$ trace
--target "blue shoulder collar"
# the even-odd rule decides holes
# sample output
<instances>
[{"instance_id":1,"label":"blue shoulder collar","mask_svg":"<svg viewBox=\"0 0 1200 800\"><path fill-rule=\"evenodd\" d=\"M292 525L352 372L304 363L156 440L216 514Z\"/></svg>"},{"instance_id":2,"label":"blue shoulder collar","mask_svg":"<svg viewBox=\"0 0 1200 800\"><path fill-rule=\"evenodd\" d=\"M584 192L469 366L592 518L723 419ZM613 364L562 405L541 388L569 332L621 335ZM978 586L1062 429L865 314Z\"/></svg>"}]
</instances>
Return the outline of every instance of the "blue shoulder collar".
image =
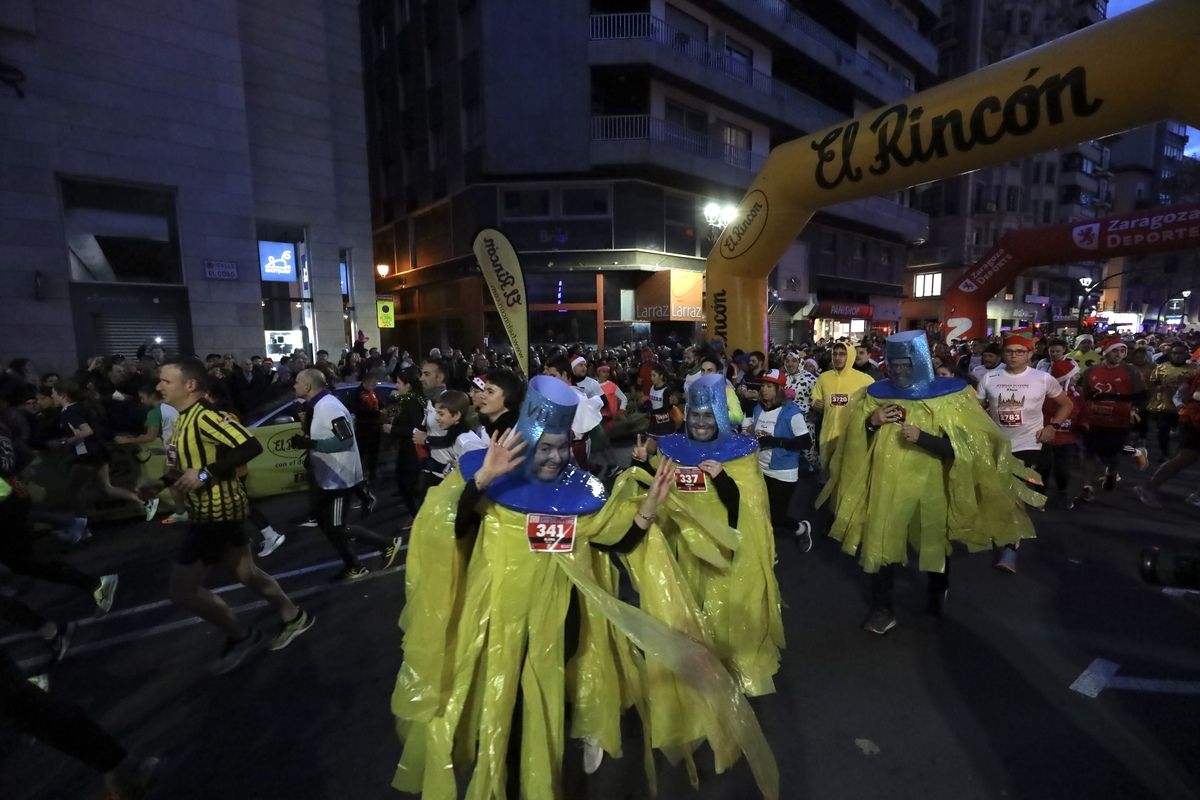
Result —
<instances>
[{"instance_id":1,"label":"blue shoulder collar","mask_svg":"<svg viewBox=\"0 0 1200 800\"><path fill-rule=\"evenodd\" d=\"M667 457L684 466L697 466L701 461L714 460L723 463L741 458L757 451L758 447L756 438L741 434L724 434L709 442L700 442L690 438L684 433L679 433L658 438L658 449Z\"/></svg>"},{"instance_id":2,"label":"blue shoulder collar","mask_svg":"<svg viewBox=\"0 0 1200 800\"><path fill-rule=\"evenodd\" d=\"M523 513L572 514L590 514L602 508L608 496L600 479L574 465L569 465L554 483L524 480L519 473L512 473L489 484L484 493L488 498L509 509ZM459 467L465 481L472 479L482 465L486 451L481 449L466 452L460 458Z\"/></svg>"},{"instance_id":3,"label":"blue shoulder collar","mask_svg":"<svg viewBox=\"0 0 1200 800\"><path fill-rule=\"evenodd\" d=\"M964 380L957 378L937 377L930 384L923 386L914 386L907 389L901 389L895 386L891 380L876 381L867 387L867 392L870 396L881 399L893 399L924 400L953 394L960 391L968 385Z\"/></svg>"}]
</instances>

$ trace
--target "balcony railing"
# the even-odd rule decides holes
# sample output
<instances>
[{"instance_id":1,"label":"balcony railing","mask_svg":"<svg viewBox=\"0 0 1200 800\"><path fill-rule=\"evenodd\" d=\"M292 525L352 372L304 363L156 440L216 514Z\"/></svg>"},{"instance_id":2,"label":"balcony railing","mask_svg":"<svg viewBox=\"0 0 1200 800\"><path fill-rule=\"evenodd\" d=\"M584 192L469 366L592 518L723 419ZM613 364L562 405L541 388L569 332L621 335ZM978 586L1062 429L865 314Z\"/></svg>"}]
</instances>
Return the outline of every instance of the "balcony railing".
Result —
<instances>
[{"instance_id":1,"label":"balcony railing","mask_svg":"<svg viewBox=\"0 0 1200 800\"><path fill-rule=\"evenodd\" d=\"M670 49L679 56L746 84L756 92L776 99L791 107L805 108L818 117L815 129L836 124L842 116L799 91L727 52L715 48L670 25L664 20L649 13L593 14L590 19L590 37L593 41L647 39Z\"/></svg>"},{"instance_id":2,"label":"balcony railing","mask_svg":"<svg viewBox=\"0 0 1200 800\"><path fill-rule=\"evenodd\" d=\"M592 117L591 140L597 141L646 140L664 144L676 150L695 156L721 162L740 169L757 172L765 161L765 157L744 148L737 147L703 133L648 115L608 115Z\"/></svg>"},{"instance_id":3,"label":"balcony railing","mask_svg":"<svg viewBox=\"0 0 1200 800\"><path fill-rule=\"evenodd\" d=\"M913 89L882 66L873 62L846 42L808 16L796 10L783 0L742 0L755 5L802 36L833 51L838 66L849 68L883 85L887 95L881 99L897 99L912 93Z\"/></svg>"}]
</instances>

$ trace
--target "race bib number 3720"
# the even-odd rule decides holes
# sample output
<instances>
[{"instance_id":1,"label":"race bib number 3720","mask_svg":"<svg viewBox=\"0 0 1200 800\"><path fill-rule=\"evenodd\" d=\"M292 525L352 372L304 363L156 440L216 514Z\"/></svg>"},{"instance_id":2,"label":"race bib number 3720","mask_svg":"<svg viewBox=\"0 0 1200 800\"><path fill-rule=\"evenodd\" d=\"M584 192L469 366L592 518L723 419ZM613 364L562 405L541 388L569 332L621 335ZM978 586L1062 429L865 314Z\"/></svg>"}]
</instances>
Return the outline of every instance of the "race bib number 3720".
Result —
<instances>
[{"instance_id":1,"label":"race bib number 3720","mask_svg":"<svg viewBox=\"0 0 1200 800\"><path fill-rule=\"evenodd\" d=\"M577 516L564 516L541 514L527 514L526 519L526 531L531 552L562 553L570 553L573 549L577 520Z\"/></svg>"}]
</instances>

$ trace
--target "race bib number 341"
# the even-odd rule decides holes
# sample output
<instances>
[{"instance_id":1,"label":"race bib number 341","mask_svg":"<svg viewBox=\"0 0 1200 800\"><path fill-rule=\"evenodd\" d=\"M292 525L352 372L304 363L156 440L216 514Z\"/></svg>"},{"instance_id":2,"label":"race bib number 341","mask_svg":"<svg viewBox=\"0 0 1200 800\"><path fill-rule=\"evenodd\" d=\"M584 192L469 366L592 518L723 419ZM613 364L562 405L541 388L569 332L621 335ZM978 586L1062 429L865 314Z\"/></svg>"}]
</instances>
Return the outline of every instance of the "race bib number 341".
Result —
<instances>
[{"instance_id":1,"label":"race bib number 341","mask_svg":"<svg viewBox=\"0 0 1200 800\"><path fill-rule=\"evenodd\" d=\"M577 518L576 516L563 516L540 514L528 514L526 518L526 530L531 552L570 553L573 549Z\"/></svg>"}]
</instances>

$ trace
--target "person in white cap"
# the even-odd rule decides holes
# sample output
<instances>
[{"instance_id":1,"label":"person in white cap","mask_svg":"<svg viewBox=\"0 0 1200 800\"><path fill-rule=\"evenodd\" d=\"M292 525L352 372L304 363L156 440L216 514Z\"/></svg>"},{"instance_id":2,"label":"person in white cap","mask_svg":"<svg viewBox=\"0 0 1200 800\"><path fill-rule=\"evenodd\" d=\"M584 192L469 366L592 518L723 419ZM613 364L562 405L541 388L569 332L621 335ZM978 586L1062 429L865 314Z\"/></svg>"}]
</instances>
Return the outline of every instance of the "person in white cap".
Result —
<instances>
[{"instance_id":1,"label":"person in white cap","mask_svg":"<svg viewBox=\"0 0 1200 800\"><path fill-rule=\"evenodd\" d=\"M577 355L570 361L575 386L584 393L586 398L594 398L603 396L603 391L598 381L594 378L588 375L588 363L582 355Z\"/></svg>"},{"instance_id":2,"label":"person in white cap","mask_svg":"<svg viewBox=\"0 0 1200 800\"><path fill-rule=\"evenodd\" d=\"M1066 355L1080 365L1081 369L1086 369L1099 362L1102 358L1102 354L1095 349L1093 336L1085 334L1076 338L1076 349Z\"/></svg>"}]
</instances>

